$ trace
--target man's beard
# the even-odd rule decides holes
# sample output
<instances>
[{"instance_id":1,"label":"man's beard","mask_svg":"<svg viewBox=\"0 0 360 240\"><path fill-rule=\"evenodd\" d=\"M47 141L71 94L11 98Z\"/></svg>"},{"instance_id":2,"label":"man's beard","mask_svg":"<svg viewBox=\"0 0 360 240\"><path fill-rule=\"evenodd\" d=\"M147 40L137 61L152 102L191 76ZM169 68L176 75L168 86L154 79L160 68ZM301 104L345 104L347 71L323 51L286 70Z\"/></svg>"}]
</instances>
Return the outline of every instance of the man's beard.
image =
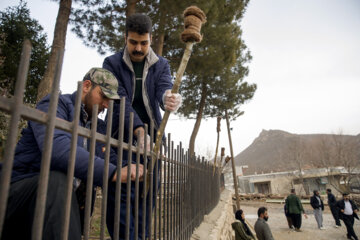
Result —
<instances>
[{"instance_id":1,"label":"man's beard","mask_svg":"<svg viewBox=\"0 0 360 240\"><path fill-rule=\"evenodd\" d=\"M92 103L92 93L93 89L91 89L89 93L86 94L84 101L84 108L86 112L88 115L88 120L90 120L92 116L93 107L94 105ZM98 109L98 114L104 111L104 110L100 105Z\"/></svg>"},{"instance_id":2,"label":"man's beard","mask_svg":"<svg viewBox=\"0 0 360 240\"><path fill-rule=\"evenodd\" d=\"M264 217L264 220L267 221L268 221L268 218L270 217Z\"/></svg>"}]
</instances>

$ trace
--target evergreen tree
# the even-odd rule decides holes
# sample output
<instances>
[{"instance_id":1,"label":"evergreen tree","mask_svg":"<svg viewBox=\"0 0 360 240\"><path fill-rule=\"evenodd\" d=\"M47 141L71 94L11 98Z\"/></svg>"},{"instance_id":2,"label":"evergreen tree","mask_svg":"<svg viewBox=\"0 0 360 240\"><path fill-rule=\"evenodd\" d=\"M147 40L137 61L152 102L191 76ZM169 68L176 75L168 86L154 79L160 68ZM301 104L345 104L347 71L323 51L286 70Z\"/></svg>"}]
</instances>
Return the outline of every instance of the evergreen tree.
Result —
<instances>
[{"instance_id":1,"label":"evergreen tree","mask_svg":"<svg viewBox=\"0 0 360 240\"><path fill-rule=\"evenodd\" d=\"M43 27L39 24L37 20L31 18L29 10L25 1L20 1L19 5L15 7L9 7L0 13L0 36L1 40L0 45L0 56L1 60L0 65L0 81L1 95L7 96L13 94L17 75L17 72L20 61L23 39L30 39L32 45L32 49L26 89L24 99L25 103L35 103L38 85L45 71L49 54L49 48L47 44L47 36L43 31Z\"/></svg>"}]
</instances>

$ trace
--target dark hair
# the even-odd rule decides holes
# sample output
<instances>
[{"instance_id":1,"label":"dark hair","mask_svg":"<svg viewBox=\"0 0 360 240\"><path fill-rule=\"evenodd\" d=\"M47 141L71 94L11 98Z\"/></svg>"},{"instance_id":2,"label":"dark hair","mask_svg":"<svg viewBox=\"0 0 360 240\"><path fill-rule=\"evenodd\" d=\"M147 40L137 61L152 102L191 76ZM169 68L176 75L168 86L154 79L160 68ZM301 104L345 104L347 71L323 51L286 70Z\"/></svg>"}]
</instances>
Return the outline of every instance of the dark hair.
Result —
<instances>
[{"instance_id":1,"label":"dark hair","mask_svg":"<svg viewBox=\"0 0 360 240\"><path fill-rule=\"evenodd\" d=\"M341 195L346 196L350 195L349 194L348 192L345 192Z\"/></svg>"},{"instance_id":2,"label":"dark hair","mask_svg":"<svg viewBox=\"0 0 360 240\"><path fill-rule=\"evenodd\" d=\"M314 190L313 193L315 196L316 194L318 191L319 190Z\"/></svg>"},{"instance_id":3,"label":"dark hair","mask_svg":"<svg viewBox=\"0 0 360 240\"><path fill-rule=\"evenodd\" d=\"M267 208L265 207L260 207L258 210L258 217L260 217L260 215L265 213L267 210Z\"/></svg>"},{"instance_id":4,"label":"dark hair","mask_svg":"<svg viewBox=\"0 0 360 240\"><path fill-rule=\"evenodd\" d=\"M235 213L235 219L240 220L238 221L242 221L242 216L241 216L243 212L243 210L239 209L241 210L237 210Z\"/></svg>"},{"instance_id":5,"label":"dark hair","mask_svg":"<svg viewBox=\"0 0 360 240\"><path fill-rule=\"evenodd\" d=\"M331 189L330 189L325 190L331 193Z\"/></svg>"},{"instance_id":6,"label":"dark hair","mask_svg":"<svg viewBox=\"0 0 360 240\"><path fill-rule=\"evenodd\" d=\"M291 193L295 193L295 189L291 189Z\"/></svg>"},{"instance_id":7,"label":"dark hair","mask_svg":"<svg viewBox=\"0 0 360 240\"><path fill-rule=\"evenodd\" d=\"M140 35L147 34L145 33L150 33L151 35L152 23L152 22L150 18L146 15L140 13L136 13L126 18L126 36L128 36L128 32L134 32L139 34Z\"/></svg>"}]
</instances>

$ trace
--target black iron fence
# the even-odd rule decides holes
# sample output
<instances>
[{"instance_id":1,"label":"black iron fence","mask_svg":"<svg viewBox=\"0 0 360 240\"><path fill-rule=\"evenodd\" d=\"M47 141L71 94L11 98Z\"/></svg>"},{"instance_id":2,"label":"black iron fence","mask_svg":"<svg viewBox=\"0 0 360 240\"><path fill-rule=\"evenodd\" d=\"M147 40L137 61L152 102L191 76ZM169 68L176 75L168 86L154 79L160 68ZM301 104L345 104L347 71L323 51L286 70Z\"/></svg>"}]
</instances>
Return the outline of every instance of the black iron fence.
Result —
<instances>
[{"instance_id":1,"label":"black iron fence","mask_svg":"<svg viewBox=\"0 0 360 240\"><path fill-rule=\"evenodd\" d=\"M113 110L113 101L109 102L107 133L103 135L96 132L97 124L98 106L94 107L91 129L79 126L81 95L77 93L74 121L70 122L56 118L56 112L59 94L59 83L62 63L63 53L59 55L49 108L47 114L23 104L23 96L29 64L31 46L29 42L25 40L14 94L13 98L0 97L0 110L9 114L11 119L8 129L8 134L3 156L0 183L0 240L3 229L9 190L11 186L11 175L18 132L18 125L20 118L46 124L46 140L43 147L35 212L32 229L32 240L42 240L42 231L44 224L45 206L50 167L54 128L72 133L71 149L68 163L66 201L62 218L62 234L61 239L68 239L71 198L73 197L73 185L77 137L81 136L90 139L88 172L86 190L86 196L84 220L83 239L90 239L91 217L95 147L96 142L101 142L105 144L105 164L103 176L104 181L101 190L101 210L100 233L99 239L106 239L106 216L108 189L108 180L109 151L110 147L116 148L118 153L117 166L122 166L123 150L131 151L136 154L136 163L137 169L136 180L131 183L129 170L126 184L126 229L120 229L119 224L121 220L121 193L125 185L120 183L121 175L121 168L117 168L117 176L115 199L114 232L114 239L118 239L119 231L125 231L125 239L145 239L147 234L152 239L190 239L193 231L202 221L204 216L218 203L220 194L220 180L219 171L215 171L214 176L212 166L203 157L191 158L180 142L176 147L169 134L161 151L159 159L155 162L155 169L151 174L149 198L139 198L145 191L140 192L139 165L141 156L149 161L144 161L144 176L146 173L152 153L122 141L125 133L120 130L118 139L111 138L111 122ZM122 98L120 106L119 129L124 129L124 120L125 102ZM129 137L129 143L133 142L132 120L134 116L130 116ZM130 203L135 205L134 219L130 219ZM139 221L144 223L149 215L149 228L145 230L145 223L140 226ZM132 220L135 234L130 237L130 227ZM131 184L135 184L135 192L131 193ZM78 82L78 92L81 92L81 82ZM128 154L128 162L132 161L132 154ZM151 144L154 136L151 136ZM138 212L142 209L142 215ZM134 193L134 198L130 197Z\"/></svg>"}]
</instances>

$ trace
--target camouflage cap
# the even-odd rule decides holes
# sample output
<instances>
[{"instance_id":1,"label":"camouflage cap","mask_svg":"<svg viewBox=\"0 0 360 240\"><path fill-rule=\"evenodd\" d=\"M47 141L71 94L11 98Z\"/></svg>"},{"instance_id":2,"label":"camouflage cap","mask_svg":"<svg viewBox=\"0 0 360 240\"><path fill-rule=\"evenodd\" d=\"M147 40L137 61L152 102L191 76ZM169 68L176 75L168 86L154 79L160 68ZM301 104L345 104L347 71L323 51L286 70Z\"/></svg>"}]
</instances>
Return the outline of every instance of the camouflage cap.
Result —
<instances>
[{"instance_id":1,"label":"camouflage cap","mask_svg":"<svg viewBox=\"0 0 360 240\"><path fill-rule=\"evenodd\" d=\"M100 86L101 89L105 96L110 99L120 99L119 95L117 94L118 88L118 82L115 76L109 71L105 69L101 68L91 68L86 74L83 79L84 80L89 80Z\"/></svg>"}]
</instances>

